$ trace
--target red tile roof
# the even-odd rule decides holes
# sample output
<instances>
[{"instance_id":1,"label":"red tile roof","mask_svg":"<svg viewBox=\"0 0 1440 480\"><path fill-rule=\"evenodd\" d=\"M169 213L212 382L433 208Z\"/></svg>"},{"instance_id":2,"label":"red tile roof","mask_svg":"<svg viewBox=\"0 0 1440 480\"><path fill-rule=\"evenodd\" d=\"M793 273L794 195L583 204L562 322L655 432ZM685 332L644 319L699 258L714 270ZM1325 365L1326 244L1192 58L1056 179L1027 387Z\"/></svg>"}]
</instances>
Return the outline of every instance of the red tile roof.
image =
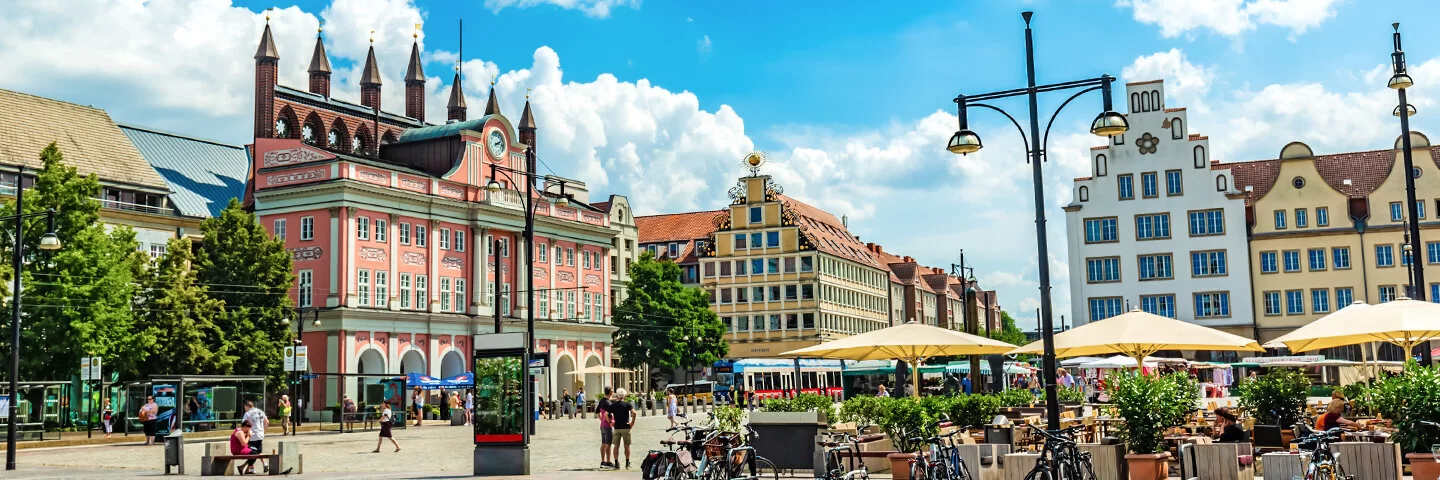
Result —
<instances>
[{"instance_id":1,"label":"red tile roof","mask_svg":"<svg viewBox=\"0 0 1440 480\"><path fill-rule=\"evenodd\" d=\"M1257 161L1211 164L1212 170L1219 170L1230 169L1232 176L1232 185L1235 189L1246 193L1246 205L1253 205L1256 200L1264 196L1274 184L1279 174L1279 160L1261 160ZM1251 187L1251 191L1245 192L1246 187Z\"/></svg>"},{"instance_id":2,"label":"red tile roof","mask_svg":"<svg viewBox=\"0 0 1440 480\"><path fill-rule=\"evenodd\" d=\"M1187 110L1183 107L1179 107L1181 108L1167 108L1163 109L1164 112L1169 113L1184 111Z\"/></svg>"},{"instance_id":3,"label":"red tile roof","mask_svg":"<svg viewBox=\"0 0 1440 480\"><path fill-rule=\"evenodd\" d=\"M1392 171L1396 157L1396 149L1378 150L1321 155L1312 158L1316 169L1323 180L1333 189L1354 198L1367 196L1380 186ZM1242 191L1247 186L1253 187L1252 191L1247 193L1247 205L1251 205L1269 191L1278 180L1280 160L1261 160L1255 161L1211 164L1214 170L1231 169L1235 188ZM1440 146L1430 147L1432 161L1440 168ZM1344 184L1346 180L1350 181L1349 185Z\"/></svg>"},{"instance_id":4,"label":"red tile roof","mask_svg":"<svg viewBox=\"0 0 1440 480\"><path fill-rule=\"evenodd\" d=\"M612 202L607 201L603 202L599 202L590 204L591 206L600 211L609 213L610 207Z\"/></svg>"},{"instance_id":5,"label":"red tile roof","mask_svg":"<svg viewBox=\"0 0 1440 480\"><path fill-rule=\"evenodd\" d=\"M639 244L692 240L706 237L716 230L714 219L717 215L724 214L726 210L709 210L705 211L641 216L635 217Z\"/></svg>"},{"instance_id":6,"label":"red tile roof","mask_svg":"<svg viewBox=\"0 0 1440 480\"><path fill-rule=\"evenodd\" d=\"M844 224L829 213L789 196L780 195L779 200L798 215L801 231L809 237L817 250L865 265L881 267L874 254L847 229Z\"/></svg>"}]
</instances>

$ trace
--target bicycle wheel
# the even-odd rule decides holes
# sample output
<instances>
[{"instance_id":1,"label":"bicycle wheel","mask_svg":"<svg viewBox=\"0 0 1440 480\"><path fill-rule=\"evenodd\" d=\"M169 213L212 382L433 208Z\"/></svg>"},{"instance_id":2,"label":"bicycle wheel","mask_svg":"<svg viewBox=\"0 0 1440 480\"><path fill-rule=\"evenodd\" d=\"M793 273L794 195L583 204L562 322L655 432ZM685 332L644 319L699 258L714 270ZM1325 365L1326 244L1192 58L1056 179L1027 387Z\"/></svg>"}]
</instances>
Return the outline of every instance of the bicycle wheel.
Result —
<instances>
[{"instance_id":1,"label":"bicycle wheel","mask_svg":"<svg viewBox=\"0 0 1440 480\"><path fill-rule=\"evenodd\" d=\"M969 471L964 459L956 455L954 458L954 471L952 477L955 480L974 480L974 479Z\"/></svg>"},{"instance_id":2,"label":"bicycle wheel","mask_svg":"<svg viewBox=\"0 0 1440 480\"><path fill-rule=\"evenodd\" d=\"M773 462L763 457L757 455L754 457L756 477L758 479L767 479L778 480L780 471Z\"/></svg>"},{"instance_id":3,"label":"bicycle wheel","mask_svg":"<svg viewBox=\"0 0 1440 480\"><path fill-rule=\"evenodd\" d=\"M1050 470L1042 463L1037 463L1035 467L1029 472L1025 478L1025 480L1055 480L1055 478Z\"/></svg>"},{"instance_id":4,"label":"bicycle wheel","mask_svg":"<svg viewBox=\"0 0 1440 480\"><path fill-rule=\"evenodd\" d=\"M943 464L945 463L937 461L935 462L930 462L927 466L925 480L953 480L948 468Z\"/></svg>"}]
</instances>

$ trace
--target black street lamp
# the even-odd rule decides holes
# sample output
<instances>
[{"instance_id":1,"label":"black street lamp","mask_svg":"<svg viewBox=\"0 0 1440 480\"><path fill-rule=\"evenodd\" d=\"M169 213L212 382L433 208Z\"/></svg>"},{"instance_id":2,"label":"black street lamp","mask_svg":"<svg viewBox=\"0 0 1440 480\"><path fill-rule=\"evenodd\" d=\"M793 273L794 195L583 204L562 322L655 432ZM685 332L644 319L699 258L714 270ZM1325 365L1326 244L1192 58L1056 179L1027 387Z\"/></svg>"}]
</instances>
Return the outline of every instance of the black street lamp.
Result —
<instances>
[{"instance_id":1,"label":"black street lamp","mask_svg":"<svg viewBox=\"0 0 1440 480\"><path fill-rule=\"evenodd\" d=\"M1402 154L1405 170L1406 193L1408 213L1407 229L1409 237L1408 245L1422 245L1418 221L1417 203L1415 187L1415 168L1412 159L1409 118L1416 113L1414 106L1407 103L1406 90L1414 84L1413 79L1408 75L1398 23L1391 24L1394 30L1392 60L1393 74L1387 83L1387 87L1398 91L1398 105L1392 113L1400 119L1401 130ZM1409 298L1424 301L1426 297L1423 264L1412 257L1409 282L1412 291ZM1421 364L1429 366L1432 362L1429 341L1421 346Z\"/></svg>"},{"instance_id":2,"label":"black street lamp","mask_svg":"<svg viewBox=\"0 0 1440 480\"><path fill-rule=\"evenodd\" d=\"M305 323L304 319L306 314L313 312L313 326L318 328L322 325L319 317L320 311L317 307L301 307L295 309L296 337L293 344L298 348L303 345L303 332ZM292 377L299 375L297 371L290 373L292 378L288 389L292 404L291 408L292 426L290 433L293 437L296 433L296 429L300 426L303 415L300 408L294 408L294 402L300 398L295 391L300 379ZM282 319L282 325L290 325L291 319L287 316Z\"/></svg>"},{"instance_id":3,"label":"black street lamp","mask_svg":"<svg viewBox=\"0 0 1440 480\"><path fill-rule=\"evenodd\" d=\"M525 242L525 270L516 274L516 287L520 278L526 278L526 322L527 351L531 354L535 353L536 345L534 319L534 289L532 285L534 254L534 238L535 204L534 185L536 180L541 177L535 173L536 159L533 145L526 149L526 168L522 170L490 164L491 178L485 189L492 195L499 194L504 188L497 180L498 176L502 175L514 184L517 177L524 177L526 186L522 201L525 214L525 223L522 236ZM494 324L495 333L501 332L499 257L501 253L497 243L494 276L495 280L495 302ZM525 384L523 395L527 412L533 412L535 407L532 377ZM567 207L570 203L569 196L564 192L565 182L561 181L559 194L554 203L556 207ZM535 433L534 416L526 413L530 433Z\"/></svg>"},{"instance_id":4,"label":"black street lamp","mask_svg":"<svg viewBox=\"0 0 1440 480\"><path fill-rule=\"evenodd\" d=\"M62 244L55 230L55 209L49 209L43 212L23 213L23 199L24 165L18 168L15 189L15 215L0 218L0 220L12 220L15 231L13 235L14 245L12 252L12 281L11 366L9 382L9 400L7 432L6 470L16 470L16 462L19 361L20 357L20 329L22 298L21 282L24 251L23 220L27 218L44 215L48 222L48 230L40 239L38 248L45 251L59 250Z\"/></svg>"},{"instance_id":5,"label":"black street lamp","mask_svg":"<svg viewBox=\"0 0 1440 480\"><path fill-rule=\"evenodd\" d=\"M967 109L971 107L987 108L1001 113L1013 123L1025 139L1026 131L1015 118L998 107L974 102L1021 96L1028 97L1029 119L1029 130L1025 145L1032 169L1040 286L1040 334L1043 340L1044 352L1042 364L1045 387L1048 430L1060 431L1060 419L1055 377L1056 369L1051 299L1042 168L1041 164L1046 158L1049 131L1060 111L1074 99L1090 91L1100 90L1103 101L1103 110L1092 122L1090 131L1097 136L1109 137L1125 133L1128 129L1128 123L1123 115L1113 111L1110 87L1115 78L1108 75L1088 79L1037 86L1032 33L1030 22L1034 12L1022 12L1025 23L1026 62L1028 83L1026 87L974 95L959 95L954 100L958 106L959 129L948 142L947 149L953 153L965 155L979 151L982 147L980 136L968 128ZM1050 117L1043 138L1039 129L1038 93L1082 89L1065 100Z\"/></svg>"}]
</instances>

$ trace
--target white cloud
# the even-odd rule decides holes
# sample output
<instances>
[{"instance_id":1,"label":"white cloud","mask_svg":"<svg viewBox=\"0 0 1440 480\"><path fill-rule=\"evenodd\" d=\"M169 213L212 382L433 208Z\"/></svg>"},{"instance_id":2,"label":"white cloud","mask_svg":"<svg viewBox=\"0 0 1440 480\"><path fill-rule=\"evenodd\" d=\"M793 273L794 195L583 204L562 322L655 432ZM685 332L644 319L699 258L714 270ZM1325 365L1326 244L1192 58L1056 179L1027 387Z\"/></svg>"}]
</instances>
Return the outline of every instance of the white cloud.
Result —
<instances>
[{"instance_id":1,"label":"white cloud","mask_svg":"<svg viewBox=\"0 0 1440 480\"><path fill-rule=\"evenodd\" d=\"M697 50L702 56L710 54L713 50L713 46L712 42L708 34L702 37L697 43Z\"/></svg>"},{"instance_id":2,"label":"white cloud","mask_svg":"<svg viewBox=\"0 0 1440 480\"><path fill-rule=\"evenodd\" d=\"M1190 62L1181 50L1173 48L1170 50L1140 57L1122 70L1121 76L1124 81L1131 82L1164 79L1167 104L1183 105L1204 112L1204 98L1209 94L1215 78L1214 69L1196 65Z\"/></svg>"},{"instance_id":3,"label":"white cloud","mask_svg":"<svg viewBox=\"0 0 1440 480\"><path fill-rule=\"evenodd\" d=\"M1208 0L1202 1L1180 0L1117 0L1116 6L1132 8L1135 20L1143 23L1159 25L1163 37L1172 38L1194 30L1207 29L1224 36L1235 36L1254 29L1259 25L1275 25L1291 31L1291 39L1335 16L1335 6L1340 0Z\"/></svg>"},{"instance_id":4,"label":"white cloud","mask_svg":"<svg viewBox=\"0 0 1440 480\"><path fill-rule=\"evenodd\" d=\"M544 5L550 5L567 10L579 10L588 16L598 18L605 18L609 16L613 7L627 6L638 10L641 0L485 0L484 5L493 12L497 13L506 8L529 8Z\"/></svg>"}]
</instances>

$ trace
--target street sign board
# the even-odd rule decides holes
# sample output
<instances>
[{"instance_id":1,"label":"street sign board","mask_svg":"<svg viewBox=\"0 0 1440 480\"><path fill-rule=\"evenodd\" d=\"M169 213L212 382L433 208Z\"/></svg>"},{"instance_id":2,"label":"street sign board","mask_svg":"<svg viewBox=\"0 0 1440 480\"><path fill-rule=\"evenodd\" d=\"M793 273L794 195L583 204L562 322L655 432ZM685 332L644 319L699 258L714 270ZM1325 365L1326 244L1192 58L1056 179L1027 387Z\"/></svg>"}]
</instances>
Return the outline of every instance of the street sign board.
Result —
<instances>
[{"instance_id":1,"label":"street sign board","mask_svg":"<svg viewBox=\"0 0 1440 480\"><path fill-rule=\"evenodd\" d=\"M296 346L294 347L286 347L284 353L284 363L286 371L308 371L307 346Z\"/></svg>"},{"instance_id":2,"label":"street sign board","mask_svg":"<svg viewBox=\"0 0 1440 480\"><path fill-rule=\"evenodd\" d=\"M81 357L79 377L83 381L101 380L101 357Z\"/></svg>"},{"instance_id":3,"label":"street sign board","mask_svg":"<svg viewBox=\"0 0 1440 480\"><path fill-rule=\"evenodd\" d=\"M98 381L103 380L102 373L102 362L101 357L96 356L91 358L90 365L90 379Z\"/></svg>"}]
</instances>

